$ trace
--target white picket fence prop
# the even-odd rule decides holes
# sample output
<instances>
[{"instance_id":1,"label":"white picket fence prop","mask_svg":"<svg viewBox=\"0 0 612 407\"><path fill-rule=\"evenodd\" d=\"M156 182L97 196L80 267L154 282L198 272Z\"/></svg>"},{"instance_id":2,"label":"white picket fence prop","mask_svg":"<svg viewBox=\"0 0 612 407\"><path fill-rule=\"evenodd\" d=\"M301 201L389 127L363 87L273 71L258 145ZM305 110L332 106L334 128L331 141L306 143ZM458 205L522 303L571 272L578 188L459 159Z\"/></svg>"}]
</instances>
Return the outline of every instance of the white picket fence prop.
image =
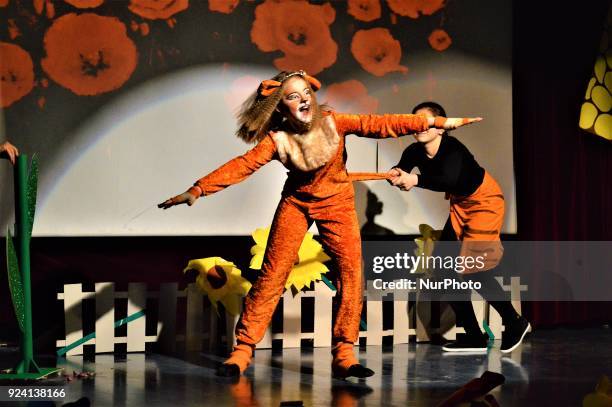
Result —
<instances>
[{"instance_id":1,"label":"white picket fence prop","mask_svg":"<svg viewBox=\"0 0 612 407\"><path fill-rule=\"evenodd\" d=\"M217 346L219 336L229 349L234 343L234 328L238 317L225 314L225 327L220 327L220 318L209 304L205 308L205 299L201 292L192 284L184 291L179 291L176 283L161 284L158 291L147 291L146 283L130 283L127 292L115 291L114 282L95 283L95 292L83 292L81 283L64 285L63 293L58 293L57 298L63 301L66 334L65 338L56 342L57 348L63 348L79 341L83 342L66 352L67 356L83 354L83 345L95 345L95 353L115 352L115 344L127 343L127 352L143 352L147 342L157 342L161 350L172 353L179 349L190 351L211 350ZM283 348L299 348L303 339L312 340L313 347L330 347L332 338L332 298L337 294L322 282L316 282L313 290L298 293L295 297L288 289L282 296L283 328L282 333L273 333L270 327L257 348L271 348L273 339L281 339ZM426 329L426 324L416 312L408 314L409 306L416 310L413 298L409 300L407 291L373 291L366 299L366 329L360 332L360 337L366 338L366 345L382 345L383 337L392 336L392 344L408 343L411 337L416 337L417 342L428 340L432 329ZM487 321L496 338L500 338L502 329L501 317L476 294L473 303L477 317L481 321ZM127 299L127 317L141 313L145 314L127 323L127 336L116 336L115 322L118 318L115 307L115 299ZM301 332L302 307L302 298L314 297L314 332ZM147 318L152 318L146 312L147 299L157 299L158 308L155 335L146 335ZM393 295L393 329L383 329L383 296ZM521 284L517 277L513 277L509 286L503 288L511 292L515 307L520 313L520 293L528 288ZM181 298L185 298L185 333L177 333L177 305ZM83 320L95 318L95 338L83 341ZM95 300L95 315L83 315L82 301L89 299ZM444 332L437 332L452 340L463 329L455 326Z\"/></svg>"}]
</instances>

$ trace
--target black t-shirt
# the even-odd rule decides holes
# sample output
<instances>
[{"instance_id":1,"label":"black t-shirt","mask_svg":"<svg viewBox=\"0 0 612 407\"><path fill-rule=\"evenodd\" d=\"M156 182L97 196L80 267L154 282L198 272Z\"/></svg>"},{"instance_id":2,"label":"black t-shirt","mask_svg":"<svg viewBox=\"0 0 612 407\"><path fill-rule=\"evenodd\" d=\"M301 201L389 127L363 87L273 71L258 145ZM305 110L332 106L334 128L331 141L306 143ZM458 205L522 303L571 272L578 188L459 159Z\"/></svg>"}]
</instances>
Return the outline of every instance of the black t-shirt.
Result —
<instances>
[{"instance_id":1,"label":"black t-shirt","mask_svg":"<svg viewBox=\"0 0 612 407\"><path fill-rule=\"evenodd\" d=\"M455 195L464 196L471 195L482 183L485 171L476 161L467 148L457 139L448 135L443 135L437 154L432 158L428 158L423 144L417 142L412 144L404 150L400 162L395 166L407 172L411 172L414 167L418 168L420 172L418 176L418 187L435 191L445 192Z\"/></svg>"}]
</instances>

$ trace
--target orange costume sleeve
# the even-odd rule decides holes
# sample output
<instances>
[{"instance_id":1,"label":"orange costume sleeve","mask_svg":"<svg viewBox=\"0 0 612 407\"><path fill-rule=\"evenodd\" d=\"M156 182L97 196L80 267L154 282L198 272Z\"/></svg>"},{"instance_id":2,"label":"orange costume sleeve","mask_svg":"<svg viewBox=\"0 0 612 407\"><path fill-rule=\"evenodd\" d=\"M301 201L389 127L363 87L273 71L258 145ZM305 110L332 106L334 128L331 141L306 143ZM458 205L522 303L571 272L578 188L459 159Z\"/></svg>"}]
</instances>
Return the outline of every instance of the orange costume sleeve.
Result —
<instances>
[{"instance_id":1,"label":"orange costume sleeve","mask_svg":"<svg viewBox=\"0 0 612 407\"><path fill-rule=\"evenodd\" d=\"M272 160L276 153L276 146L270 135L266 137L253 148L246 153L231 160L207 175L201 178L194 183L194 188L190 188L190 192L197 195L194 191L204 196L209 195L224 189L229 186L236 184L244 180L258 169Z\"/></svg>"},{"instance_id":2,"label":"orange costume sleeve","mask_svg":"<svg viewBox=\"0 0 612 407\"><path fill-rule=\"evenodd\" d=\"M429 129L428 119L423 115L402 114L368 115L334 113L333 116L336 124L336 128L339 135L354 134L361 137L378 138L383 138L396 137L419 132ZM360 172L358 173L349 173L349 179L352 181L359 181L389 179L391 176L387 173L368 173Z\"/></svg>"},{"instance_id":3,"label":"orange costume sleeve","mask_svg":"<svg viewBox=\"0 0 612 407\"><path fill-rule=\"evenodd\" d=\"M403 114L366 115L334 113L333 118L335 119L337 131L340 135L353 134L363 137L376 138L383 138L394 137L426 131L430 128L427 117L421 115Z\"/></svg>"}]
</instances>

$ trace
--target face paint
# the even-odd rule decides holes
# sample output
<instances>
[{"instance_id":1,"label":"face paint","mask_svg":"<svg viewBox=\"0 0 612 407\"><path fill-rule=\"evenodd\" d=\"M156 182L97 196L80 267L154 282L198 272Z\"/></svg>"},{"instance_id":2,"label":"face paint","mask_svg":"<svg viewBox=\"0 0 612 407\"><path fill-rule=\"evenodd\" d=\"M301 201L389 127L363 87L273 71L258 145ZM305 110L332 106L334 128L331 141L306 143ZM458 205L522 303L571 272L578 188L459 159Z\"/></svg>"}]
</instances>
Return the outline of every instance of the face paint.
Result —
<instances>
[{"instance_id":1,"label":"face paint","mask_svg":"<svg viewBox=\"0 0 612 407\"><path fill-rule=\"evenodd\" d=\"M311 124L313 117L313 99L309 85L304 79L298 76L287 79L283 91L282 104L284 107L287 115L290 120L293 119L303 124Z\"/></svg>"}]
</instances>

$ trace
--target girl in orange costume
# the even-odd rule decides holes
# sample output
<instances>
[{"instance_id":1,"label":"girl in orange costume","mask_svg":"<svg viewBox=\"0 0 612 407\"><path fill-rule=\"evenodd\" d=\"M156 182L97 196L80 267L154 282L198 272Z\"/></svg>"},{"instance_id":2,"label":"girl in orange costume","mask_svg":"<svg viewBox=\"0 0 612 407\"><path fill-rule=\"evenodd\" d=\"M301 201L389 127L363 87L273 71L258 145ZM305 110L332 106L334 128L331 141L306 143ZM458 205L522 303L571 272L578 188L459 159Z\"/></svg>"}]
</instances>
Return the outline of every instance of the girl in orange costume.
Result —
<instances>
[{"instance_id":1,"label":"girl in orange costume","mask_svg":"<svg viewBox=\"0 0 612 407\"><path fill-rule=\"evenodd\" d=\"M481 119L452 119L406 114L384 115L351 115L334 113L318 105L314 93L322 85L302 70L289 73L283 71L270 80L263 81L256 92L246 101L240 114L237 135L245 141L258 143L255 147L243 155L235 158L199 180L185 192L160 204L165 209L178 204L192 205L198 197L211 194L242 181L262 166L274 159L280 160L289 171L280 202L273 220L260 275L245 300L244 309L236 328L237 343L231 355L218 370L218 375L231 376L242 374L250 363L255 345L262 339L281 295L304 236L311 224L316 223L324 246L335 262L339 272L338 291L340 303L333 329L332 370L336 377L367 377L373 375L373 371L359 364L353 352L353 344L358 340L362 299L361 243L358 223L354 205L354 193L351 181L358 179L385 179L387 174L361 174L351 177L346 171L345 134L355 134L359 136L384 138L424 131L432 126L452 129Z\"/></svg>"}]
</instances>

